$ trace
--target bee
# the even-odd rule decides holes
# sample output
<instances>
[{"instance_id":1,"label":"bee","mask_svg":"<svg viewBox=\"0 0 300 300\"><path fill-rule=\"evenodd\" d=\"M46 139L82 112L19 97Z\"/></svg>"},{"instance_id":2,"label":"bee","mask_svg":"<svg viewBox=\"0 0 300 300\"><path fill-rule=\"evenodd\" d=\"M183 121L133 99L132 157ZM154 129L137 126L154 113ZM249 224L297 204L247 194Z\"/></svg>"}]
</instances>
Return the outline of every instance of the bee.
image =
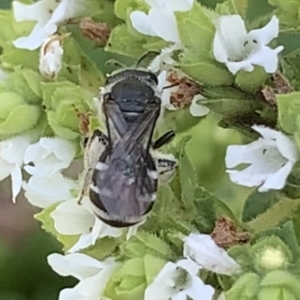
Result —
<instances>
[{"instance_id":1,"label":"bee","mask_svg":"<svg viewBox=\"0 0 300 300\"><path fill-rule=\"evenodd\" d=\"M86 147L85 163L87 167L82 194L88 193L95 215L108 225L115 227L129 227L142 221L151 210L155 202L158 182L163 183L168 181L172 178L177 165L176 159L170 154L166 155L156 152L158 148L171 141L175 135L173 131L168 131L153 143L153 135L156 123L160 115L161 107L160 93L157 88L158 84L157 76L148 70L136 69L124 69L113 74L107 79L105 87L102 92L101 101L101 108L105 119L107 135L97 129L88 141Z\"/></svg>"}]
</instances>

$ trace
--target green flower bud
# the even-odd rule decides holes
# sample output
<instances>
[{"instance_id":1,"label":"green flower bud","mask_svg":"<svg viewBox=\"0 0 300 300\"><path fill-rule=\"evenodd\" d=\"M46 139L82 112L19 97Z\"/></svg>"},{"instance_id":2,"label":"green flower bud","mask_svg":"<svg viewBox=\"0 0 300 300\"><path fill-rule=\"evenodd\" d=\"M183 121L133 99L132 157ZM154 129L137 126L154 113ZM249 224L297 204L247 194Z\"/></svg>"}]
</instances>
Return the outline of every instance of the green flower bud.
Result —
<instances>
[{"instance_id":1,"label":"green flower bud","mask_svg":"<svg viewBox=\"0 0 300 300\"><path fill-rule=\"evenodd\" d=\"M67 81L63 82L42 83L43 103L45 106L49 124L56 135L65 139L72 140L78 138L82 134L87 134L89 131L89 125L93 124L95 126L96 113L92 103L93 99L93 94L70 82ZM100 125L98 120L98 122L98 128Z\"/></svg>"},{"instance_id":2,"label":"green flower bud","mask_svg":"<svg viewBox=\"0 0 300 300\"><path fill-rule=\"evenodd\" d=\"M34 127L37 123L42 113L42 110L40 106L28 104L23 97L16 93L12 92L0 92L0 138L6 138L10 136L22 133Z\"/></svg>"},{"instance_id":3,"label":"green flower bud","mask_svg":"<svg viewBox=\"0 0 300 300\"><path fill-rule=\"evenodd\" d=\"M260 276L254 273L248 273L246 274L245 274L237 280L230 290L225 293L226 297L225 296L226 300L257 300L256 296L259 289L260 281L261 281Z\"/></svg>"},{"instance_id":4,"label":"green flower bud","mask_svg":"<svg viewBox=\"0 0 300 300\"><path fill-rule=\"evenodd\" d=\"M275 236L271 236L266 238L254 245L251 249L251 254L253 258L254 264L258 271L267 272L271 270L287 268L292 260L292 255L288 247L280 238Z\"/></svg>"},{"instance_id":5,"label":"green flower bud","mask_svg":"<svg viewBox=\"0 0 300 300\"><path fill-rule=\"evenodd\" d=\"M138 300L143 299L144 292L148 284L150 284L165 264L165 261L149 255L146 255L142 258L134 258L125 262L122 266L113 273L106 287L104 294L107 297L116 300Z\"/></svg>"},{"instance_id":6,"label":"green flower bud","mask_svg":"<svg viewBox=\"0 0 300 300\"><path fill-rule=\"evenodd\" d=\"M266 300L270 299L283 300L296 300L300 299L300 295L299 278L286 271L277 270L267 274L262 280L260 285L260 289L258 295L258 300Z\"/></svg>"}]
</instances>

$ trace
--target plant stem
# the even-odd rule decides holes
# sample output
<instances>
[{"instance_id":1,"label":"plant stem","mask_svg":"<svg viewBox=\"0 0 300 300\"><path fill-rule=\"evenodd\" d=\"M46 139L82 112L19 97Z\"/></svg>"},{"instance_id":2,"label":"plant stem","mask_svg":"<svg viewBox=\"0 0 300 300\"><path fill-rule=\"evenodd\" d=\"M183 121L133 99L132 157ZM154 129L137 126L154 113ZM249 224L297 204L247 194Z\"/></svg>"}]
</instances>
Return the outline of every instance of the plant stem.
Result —
<instances>
[{"instance_id":1,"label":"plant stem","mask_svg":"<svg viewBox=\"0 0 300 300\"><path fill-rule=\"evenodd\" d=\"M300 199L296 200L292 200L287 198L283 198L277 203L264 213L247 223L248 226L255 232L260 232L279 225L286 219L290 219L293 214L300 206Z\"/></svg>"}]
</instances>

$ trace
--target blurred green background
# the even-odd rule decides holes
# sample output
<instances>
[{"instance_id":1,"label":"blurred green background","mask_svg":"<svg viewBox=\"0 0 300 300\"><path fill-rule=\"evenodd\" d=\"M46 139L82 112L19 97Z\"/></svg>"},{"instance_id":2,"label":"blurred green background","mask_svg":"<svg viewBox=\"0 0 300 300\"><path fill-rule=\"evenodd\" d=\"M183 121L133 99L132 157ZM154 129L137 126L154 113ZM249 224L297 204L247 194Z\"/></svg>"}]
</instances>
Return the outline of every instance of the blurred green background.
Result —
<instances>
[{"instance_id":1,"label":"blurred green background","mask_svg":"<svg viewBox=\"0 0 300 300\"><path fill-rule=\"evenodd\" d=\"M65 278L57 276L46 263L46 258L49 253L60 251L60 246L53 238L39 229L39 225L32 217L38 210L30 206L22 196L18 197L16 205L11 203L10 180L4 180L0 186L0 300L57 300L59 290L64 287L74 285L75 281L71 278ZM217 127L218 116L210 114L206 119L202 120L187 133L194 135L187 147L187 152L193 164L198 171L201 184L211 191L215 192L239 214L245 198L249 190L236 186L230 182L225 172L224 159L227 145L236 143L240 143L240 136L235 132ZM10 8L10 0L0 0L0 8ZM213 0L202 0L204 4L213 7L217 1Z\"/></svg>"}]
</instances>

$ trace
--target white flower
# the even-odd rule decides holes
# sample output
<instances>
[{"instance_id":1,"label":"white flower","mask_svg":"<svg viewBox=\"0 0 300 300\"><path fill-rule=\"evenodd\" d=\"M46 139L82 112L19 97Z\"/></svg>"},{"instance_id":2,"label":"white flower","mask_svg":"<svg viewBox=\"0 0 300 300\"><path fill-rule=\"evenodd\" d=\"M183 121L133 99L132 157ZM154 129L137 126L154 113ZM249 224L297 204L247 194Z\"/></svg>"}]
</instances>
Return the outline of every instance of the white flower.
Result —
<instances>
[{"instance_id":1,"label":"white flower","mask_svg":"<svg viewBox=\"0 0 300 300\"><path fill-rule=\"evenodd\" d=\"M211 300L213 296L214 292L214 288L209 285L205 285L202 281L197 275L199 270L199 266L192 261L187 259L183 259L176 263L168 262L163 268L151 284L146 288L144 300L184 300L188 297L194 300Z\"/></svg>"},{"instance_id":2,"label":"white flower","mask_svg":"<svg viewBox=\"0 0 300 300\"><path fill-rule=\"evenodd\" d=\"M84 0L41 0L31 4L24 4L18 1L13 1L13 7L14 17L17 22L30 21L38 21L29 36L19 38L13 42L15 47L30 50L34 50L40 47L45 39L57 32L58 26L61 23L73 17L79 16L84 7Z\"/></svg>"},{"instance_id":3,"label":"white flower","mask_svg":"<svg viewBox=\"0 0 300 300\"><path fill-rule=\"evenodd\" d=\"M0 142L0 181L4 179L9 176L11 176L12 186L12 199L15 203L16 197L19 193L21 189L22 183L22 175L21 168L23 164L25 151L32 141L32 137L25 135L23 136L19 136L6 140Z\"/></svg>"},{"instance_id":4,"label":"white flower","mask_svg":"<svg viewBox=\"0 0 300 300\"><path fill-rule=\"evenodd\" d=\"M42 208L46 208L58 202L72 199L73 197L71 190L75 190L78 188L77 184L72 180L65 177L60 173L56 173L52 175L47 177L32 176L27 183L23 181L23 188L25 191L25 196L32 205Z\"/></svg>"},{"instance_id":5,"label":"white flower","mask_svg":"<svg viewBox=\"0 0 300 300\"><path fill-rule=\"evenodd\" d=\"M64 37L67 37L64 35L55 35L48 38L44 41L42 46L40 50L39 65L39 70L40 72L44 77L55 78L61 69L62 65L62 61L63 49L61 46L61 42Z\"/></svg>"},{"instance_id":6,"label":"white flower","mask_svg":"<svg viewBox=\"0 0 300 300\"><path fill-rule=\"evenodd\" d=\"M230 275L234 274L238 272L240 268L233 258L230 257L225 250L217 245L210 235L204 234L200 234L192 233L184 238L184 257L190 258L194 261L200 266L208 270L219 274Z\"/></svg>"},{"instance_id":7,"label":"white flower","mask_svg":"<svg viewBox=\"0 0 300 300\"><path fill-rule=\"evenodd\" d=\"M172 42L179 46L178 48L182 47L180 38L179 33L177 27L177 23L174 12L177 11L187 11L191 9L193 4L194 0L146 0L146 2L150 7L148 14L141 11L135 11L130 14L130 18L133 26L137 31L143 34L151 36L159 37L163 39L168 42Z\"/></svg>"},{"instance_id":8,"label":"white flower","mask_svg":"<svg viewBox=\"0 0 300 300\"><path fill-rule=\"evenodd\" d=\"M89 207L87 203L89 201L86 197L81 204L78 204L78 199L74 199L66 201L59 205L51 214L52 219L54 220L54 224L55 228L60 234L67 235L80 235L79 239L75 245L68 252L76 252L80 250L88 247L95 244L98 238L102 238L108 236L117 237L122 234L122 230L118 228L114 228L107 225L98 219Z\"/></svg>"},{"instance_id":9,"label":"white flower","mask_svg":"<svg viewBox=\"0 0 300 300\"><path fill-rule=\"evenodd\" d=\"M29 174L38 176L42 177L49 176L59 171L68 167L74 158L75 154L75 146L71 142L58 137L50 138L40 138L39 142L29 146L26 150L24 158L25 165L33 162L34 166L30 165L26 165L24 168Z\"/></svg>"},{"instance_id":10,"label":"white flower","mask_svg":"<svg viewBox=\"0 0 300 300\"><path fill-rule=\"evenodd\" d=\"M247 145L233 145L228 147L225 160L227 168L233 168L241 164L249 164L249 166L241 171L235 170L227 170L232 181L237 184L249 187L259 186L258 191L263 192L273 189L278 190L284 187L286 180L298 158L297 150L294 142L289 137L278 131L262 126L255 126L251 127L263 137Z\"/></svg>"},{"instance_id":11,"label":"white flower","mask_svg":"<svg viewBox=\"0 0 300 300\"><path fill-rule=\"evenodd\" d=\"M177 92L179 87L179 85L172 86L172 83L167 80L167 72L168 71L164 70L158 75L158 85L157 89L161 92L161 106L166 109L169 110L175 110L179 109L175 107L171 102L171 96L172 94ZM192 116L197 117L201 117L207 115L210 111L211 110L204 105L203 105L196 103L200 100L205 99L201 94L196 94L193 98L190 105L189 110Z\"/></svg>"},{"instance_id":12,"label":"white flower","mask_svg":"<svg viewBox=\"0 0 300 300\"><path fill-rule=\"evenodd\" d=\"M260 29L251 30L248 34L245 27L245 23L239 15L233 15L229 16L222 16L218 18L216 25L216 31L214 39L213 50L215 58L219 62L224 63L232 74L236 74L240 70L244 70L249 72L253 71L255 65L261 66L269 73L273 73L276 71L278 63L278 54L283 50L284 46L278 46L277 48L273 49L267 46L272 40L278 36L279 30L279 22L277 17L273 16L269 23Z\"/></svg>"},{"instance_id":13,"label":"white flower","mask_svg":"<svg viewBox=\"0 0 300 300\"><path fill-rule=\"evenodd\" d=\"M162 49L159 55L156 56L149 65L148 68L151 71L155 73L161 70L168 70L175 62L176 61L172 59L173 52L176 50L176 45L173 45L173 46L165 48Z\"/></svg>"},{"instance_id":14,"label":"white flower","mask_svg":"<svg viewBox=\"0 0 300 300\"><path fill-rule=\"evenodd\" d=\"M62 276L72 276L79 280L79 282L74 288L66 288L60 291L59 300L98 300L102 299L101 296L104 291L112 273L118 265L113 259L107 259L103 261L99 261L87 255L78 253L63 255L55 253L49 255L47 258L49 264L55 272Z\"/></svg>"},{"instance_id":15,"label":"white flower","mask_svg":"<svg viewBox=\"0 0 300 300\"><path fill-rule=\"evenodd\" d=\"M122 229L109 226L97 218L93 212L89 204L89 200L86 196L80 205L78 203L78 199L69 200L59 205L51 214L51 216L54 221L55 229L60 233L66 235L80 235L78 242L68 251L73 253L95 244L97 240L106 237L118 237L122 235L123 231ZM134 225L128 229L127 238L128 240L132 235L136 234L137 228L144 222Z\"/></svg>"}]
</instances>

